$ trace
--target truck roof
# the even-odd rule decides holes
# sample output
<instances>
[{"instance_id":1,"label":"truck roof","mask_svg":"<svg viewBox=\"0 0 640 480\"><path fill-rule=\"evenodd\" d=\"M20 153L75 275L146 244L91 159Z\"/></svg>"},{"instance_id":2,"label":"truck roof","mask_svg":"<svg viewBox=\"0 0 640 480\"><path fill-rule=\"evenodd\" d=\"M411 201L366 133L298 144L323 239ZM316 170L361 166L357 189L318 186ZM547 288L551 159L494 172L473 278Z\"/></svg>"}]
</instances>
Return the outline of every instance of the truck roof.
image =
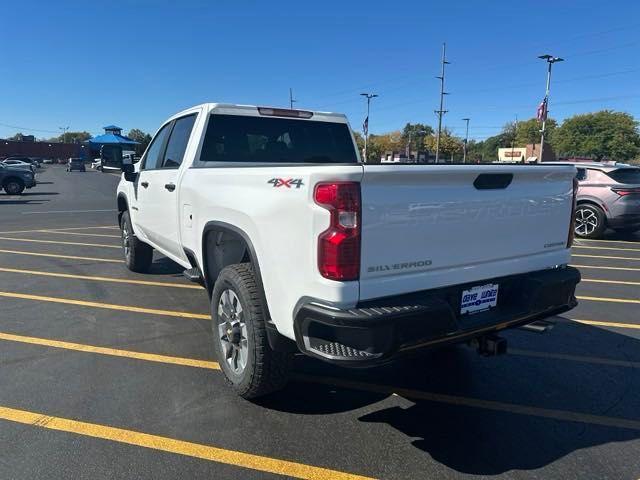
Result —
<instances>
[{"instance_id":1,"label":"truck roof","mask_svg":"<svg viewBox=\"0 0 640 480\"><path fill-rule=\"evenodd\" d=\"M262 116L267 114L260 112L273 111L277 112L268 116L289 117L291 115L277 115L278 112L286 113L287 112L302 112L306 114L310 114L310 116L295 116L295 118L319 121L327 121L339 123L348 123L345 115L341 113L316 111L301 109L290 109L282 107L262 106L212 102L200 104L184 110L173 115L171 119L183 116L198 110L204 110L208 113L215 113L231 115Z\"/></svg>"}]
</instances>

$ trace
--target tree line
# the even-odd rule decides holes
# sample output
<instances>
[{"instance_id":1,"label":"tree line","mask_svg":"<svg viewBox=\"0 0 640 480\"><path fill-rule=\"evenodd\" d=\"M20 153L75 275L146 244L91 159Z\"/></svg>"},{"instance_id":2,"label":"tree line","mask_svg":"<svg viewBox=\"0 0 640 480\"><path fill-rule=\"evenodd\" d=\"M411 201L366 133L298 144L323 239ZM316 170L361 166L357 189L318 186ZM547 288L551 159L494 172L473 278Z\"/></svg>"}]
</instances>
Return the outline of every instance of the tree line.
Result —
<instances>
[{"instance_id":1,"label":"tree line","mask_svg":"<svg viewBox=\"0 0 640 480\"><path fill-rule=\"evenodd\" d=\"M545 144L549 143L558 156L566 157L571 156L589 157L598 160L635 161L640 163L640 140L639 123L631 114L607 110L577 115L567 118L560 124L554 119L547 119ZM540 142L540 123L534 118L525 121L507 123L498 134L481 141L469 140L468 145L468 160L475 162L479 161L490 162L498 159L498 148L519 147ZM386 151L405 151L409 146L411 151L422 150L435 151L436 137L433 128L427 125L407 123L403 129L382 134L369 136L368 160L376 163ZM458 161L462 159L464 140L445 128L442 133L440 143L441 158L448 160L452 159ZM362 152L364 145L364 137L355 131L356 140Z\"/></svg>"}]
</instances>

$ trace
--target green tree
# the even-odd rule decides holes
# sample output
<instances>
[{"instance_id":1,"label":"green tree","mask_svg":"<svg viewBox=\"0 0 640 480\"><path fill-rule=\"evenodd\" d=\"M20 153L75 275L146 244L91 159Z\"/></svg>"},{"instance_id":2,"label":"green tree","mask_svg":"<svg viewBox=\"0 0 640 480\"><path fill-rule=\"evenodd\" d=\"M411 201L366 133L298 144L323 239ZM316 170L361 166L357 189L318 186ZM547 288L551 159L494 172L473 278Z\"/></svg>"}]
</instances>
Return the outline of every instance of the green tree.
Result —
<instances>
[{"instance_id":1,"label":"green tree","mask_svg":"<svg viewBox=\"0 0 640 480\"><path fill-rule=\"evenodd\" d=\"M565 155L586 156L601 160L606 158L614 160L626 161L638 157L640 153L640 135L638 131L638 123L633 116L627 113L604 110L599 112L577 115L566 119L556 131L554 141L554 147L558 153Z\"/></svg>"},{"instance_id":2,"label":"green tree","mask_svg":"<svg viewBox=\"0 0 640 480\"><path fill-rule=\"evenodd\" d=\"M78 131L74 132L67 132L56 137L51 138L47 141L52 142L75 143L81 143L91 138L93 136L89 132L83 131Z\"/></svg>"},{"instance_id":3,"label":"green tree","mask_svg":"<svg viewBox=\"0 0 640 480\"><path fill-rule=\"evenodd\" d=\"M463 150L463 140L453 135L446 127L442 132L440 140L440 155L441 161L447 161L457 157L461 157ZM436 135L431 135L426 137L424 142L425 146L432 154L435 153L437 140Z\"/></svg>"},{"instance_id":4,"label":"green tree","mask_svg":"<svg viewBox=\"0 0 640 480\"><path fill-rule=\"evenodd\" d=\"M140 155L145 151L147 146L151 142L152 138L150 134L146 133L139 129L134 128L130 130L126 136L132 140L139 142L139 143L135 148L136 153Z\"/></svg>"},{"instance_id":5,"label":"green tree","mask_svg":"<svg viewBox=\"0 0 640 480\"><path fill-rule=\"evenodd\" d=\"M407 123L403 129L401 135L401 140L405 147L410 143L410 150L419 150L424 148L424 143L426 136L430 135L434 132L432 127L424 124L418 123L415 124Z\"/></svg>"},{"instance_id":6,"label":"green tree","mask_svg":"<svg viewBox=\"0 0 640 480\"><path fill-rule=\"evenodd\" d=\"M534 118L524 121L518 122L515 137L515 147L523 147L529 144L539 144L541 137L540 129L542 124L538 122L536 118ZM545 131L545 144L550 143L552 144L557 125L556 120L548 118L546 122Z\"/></svg>"}]
</instances>

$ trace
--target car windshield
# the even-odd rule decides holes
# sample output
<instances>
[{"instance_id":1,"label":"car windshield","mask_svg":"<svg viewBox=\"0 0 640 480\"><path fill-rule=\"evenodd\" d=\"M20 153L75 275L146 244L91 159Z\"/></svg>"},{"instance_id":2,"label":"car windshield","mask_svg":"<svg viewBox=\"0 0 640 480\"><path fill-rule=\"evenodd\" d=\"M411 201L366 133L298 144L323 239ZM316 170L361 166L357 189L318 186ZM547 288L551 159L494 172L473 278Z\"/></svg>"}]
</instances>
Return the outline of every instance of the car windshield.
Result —
<instances>
[{"instance_id":1,"label":"car windshield","mask_svg":"<svg viewBox=\"0 0 640 480\"><path fill-rule=\"evenodd\" d=\"M622 168L624 169L619 169L608 172L607 175L617 182L624 184L640 184L640 168Z\"/></svg>"},{"instance_id":2,"label":"car windshield","mask_svg":"<svg viewBox=\"0 0 640 480\"><path fill-rule=\"evenodd\" d=\"M207 129L200 158L204 162L304 163L357 163L355 147L347 124L341 123L313 121L296 119L212 114Z\"/></svg>"}]
</instances>

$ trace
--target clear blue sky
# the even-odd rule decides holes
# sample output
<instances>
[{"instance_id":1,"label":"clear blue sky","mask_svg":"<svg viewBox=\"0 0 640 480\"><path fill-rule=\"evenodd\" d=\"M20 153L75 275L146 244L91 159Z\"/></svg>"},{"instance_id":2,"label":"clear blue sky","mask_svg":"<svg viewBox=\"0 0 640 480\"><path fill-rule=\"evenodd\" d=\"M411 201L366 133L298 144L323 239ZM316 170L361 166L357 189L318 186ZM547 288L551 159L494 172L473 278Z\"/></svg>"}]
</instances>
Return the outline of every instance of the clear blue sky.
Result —
<instances>
[{"instance_id":1,"label":"clear blue sky","mask_svg":"<svg viewBox=\"0 0 640 480\"><path fill-rule=\"evenodd\" d=\"M471 117L471 137L479 139L495 134L508 120L532 118L544 92L545 66L536 56L546 52L565 57L567 61L556 65L552 83L551 116L560 119L573 114L607 108L640 114L640 2L630 1L519 1L509 0L473 1L450 0L439 2L412 1L358 2L325 0L316 2L284 1L204 1L59 2L22 0L2 9L0 41L0 138L22 130L40 137L57 135L60 125L99 134L103 125L112 124L153 132L168 115L195 104L212 101L266 105L288 105L288 88L292 86L300 108L346 112L355 130L360 130L364 114L364 101L357 95L364 90L380 94L372 106L370 128L373 134L400 128L408 121L435 125L439 86L437 79L442 42L446 40L449 60L445 124L463 135L463 117ZM38 130L15 129L4 125L20 126Z\"/></svg>"}]
</instances>

